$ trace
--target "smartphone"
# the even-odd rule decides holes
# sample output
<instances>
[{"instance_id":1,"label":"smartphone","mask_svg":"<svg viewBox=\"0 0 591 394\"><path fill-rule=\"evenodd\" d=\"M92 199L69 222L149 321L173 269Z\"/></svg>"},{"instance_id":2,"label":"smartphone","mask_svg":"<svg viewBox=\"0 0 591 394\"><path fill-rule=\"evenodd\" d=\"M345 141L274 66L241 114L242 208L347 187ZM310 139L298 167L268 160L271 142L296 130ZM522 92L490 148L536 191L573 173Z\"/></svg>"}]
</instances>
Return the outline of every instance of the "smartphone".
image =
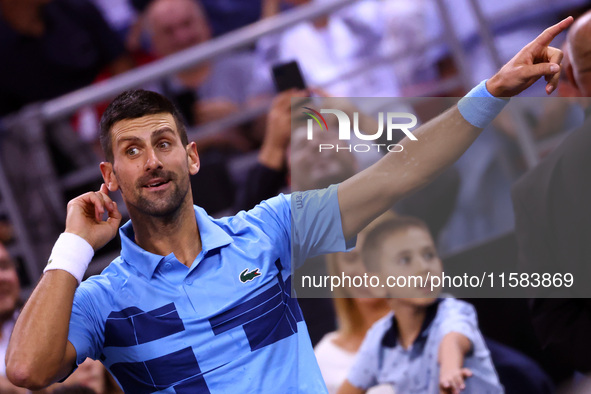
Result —
<instances>
[{"instance_id":1,"label":"smartphone","mask_svg":"<svg viewBox=\"0 0 591 394\"><path fill-rule=\"evenodd\" d=\"M306 85L297 61L291 61L286 63L277 64L272 67L273 78L277 92L285 91L294 88L300 90L306 89Z\"/></svg>"}]
</instances>

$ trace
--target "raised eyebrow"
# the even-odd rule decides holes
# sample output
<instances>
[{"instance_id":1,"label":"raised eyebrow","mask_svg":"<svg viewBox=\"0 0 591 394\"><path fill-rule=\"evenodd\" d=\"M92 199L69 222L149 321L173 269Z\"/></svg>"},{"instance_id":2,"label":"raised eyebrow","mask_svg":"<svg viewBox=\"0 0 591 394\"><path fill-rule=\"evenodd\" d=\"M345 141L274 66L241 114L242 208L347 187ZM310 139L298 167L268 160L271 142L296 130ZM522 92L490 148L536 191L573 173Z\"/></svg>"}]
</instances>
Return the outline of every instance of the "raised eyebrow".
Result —
<instances>
[{"instance_id":1,"label":"raised eyebrow","mask_svg":"<svg viewBox=\"0 0 591 394\"><path fill-rule=\"evenodd\" d=\"M151 136L151 140L157 138L161 135L167 133L175 133L173 132L175 131L168 127L163 127L153 132ZM116 141L117 143L132 142L141 142L141 138L140 138L136 136L123 136L125 137L118 138Z\"/></svg>"},{"instance_id":2,"label":"raised eyebrow","mask_svg":"<svg viewBox=\"0 0 591 394\"><path fill-rule=\"evenodd\" d=\"M117 139L116 142L119 145L129 142L137 143L141 141L142 140L138 137L132 136L125 136L127 137L122 137Z\"/></svg>"},{"instance_id":3,"label":"raised eyebrow","mask_svg":"<svg viewBox=\"0 0 591 394\"><path fill-rule=\"evenodd\" d=\"M172 128L168 127L163 127L156 130L152 133L151 138L153 140L158 138L163 134L170 133L175 134L175 132Z\"/></svg>"}]
</instances>

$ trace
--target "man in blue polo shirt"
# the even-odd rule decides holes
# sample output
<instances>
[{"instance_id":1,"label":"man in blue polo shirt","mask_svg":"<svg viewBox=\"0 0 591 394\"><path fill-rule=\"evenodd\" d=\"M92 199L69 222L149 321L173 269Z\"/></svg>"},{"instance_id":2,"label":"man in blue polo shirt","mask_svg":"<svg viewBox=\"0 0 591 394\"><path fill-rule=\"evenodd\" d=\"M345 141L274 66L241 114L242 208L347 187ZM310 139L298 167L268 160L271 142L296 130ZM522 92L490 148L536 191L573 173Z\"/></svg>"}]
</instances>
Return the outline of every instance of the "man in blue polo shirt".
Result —
<instances>
[{"instance_id":1,"label":"man in blue polo shirt","mask_svg":"<svg viewBox=\"0 0 591 394\"><path fill-rule=\"evenodd\" d=\"M402 196L423 185L456 160L507 102L498 98L517 94L543 75L548 79L548 94L557 86L561 51L548 46L551 40L572 22L570 18L546 30L488 81L484 81L458 105L416 131L419 141L403 140L404 154L390 153L375 165L340 184L324 190L281 195L228 219L214 220L193 204L189 175L199 171L199 159L194 141L189 144L181 119L168 100L150 91L125 91L110 104L101 121L101 141L107 160L99 165L105 182L99 191L84 194L69 202L65 230L56 243L44 274L17 321L7 352L7 377L15 384L37 390L63 377L88 356L102 361L129 393L317 393L325 390L297 302L290 297L291 268L313 255L347 249L349 239ZM121 228L122 254L102 274L79 284L94 253L117 234L122 215L108 193L120 191L132 220Z\"/></svg>"},{"instance_id":2,"label":"man in blue polo shirt","mask_svg":"<svg viewBox=\"0 0 591 394\"><path fill-rule=\"evenodd\" d=\"M194 208L203 248L189 268L171 254L165 257L145 251L134 242L134 230L130 221L120 229L122 244L121 257L116 260L100 275L83 282L76 292L68 339L76 350L78 365L87 357L101 360L128 393L154 392L172 386L176 393L217 392L323 392L324 385L299 307L290 294L291 269L290 242L290 197L281 195L262 203L249 212L242 212L234 217L214 221L199 207ZM301 203L306 205L303 215L294 215L295 227L314 228L307 222L320 215L327 226L315 227L316 234L307 234L309 238L323 240L317 245L305 245L295 231L292 243L300 256L345 249L336 198L336 185L326 190L302 195ZM286 363L285 358L292 358L294 362Z\"/></svg>"}]
</instances>

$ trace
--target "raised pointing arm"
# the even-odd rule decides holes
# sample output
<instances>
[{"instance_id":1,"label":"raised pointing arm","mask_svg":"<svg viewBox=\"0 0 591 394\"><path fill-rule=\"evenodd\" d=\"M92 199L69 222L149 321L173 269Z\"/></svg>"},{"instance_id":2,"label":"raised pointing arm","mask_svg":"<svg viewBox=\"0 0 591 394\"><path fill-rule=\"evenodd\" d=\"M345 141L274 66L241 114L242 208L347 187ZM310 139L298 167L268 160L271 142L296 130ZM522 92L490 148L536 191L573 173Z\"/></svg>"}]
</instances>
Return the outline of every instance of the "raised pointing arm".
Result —
<instances>
[{"instance_id":1,"label":"raised pointing arm","mask_svg":"<svg viewBox=\"0 0 591 394\"><path fill-rule=\"evenodd\" d=\"M474 126L464 119L457 106L450 109L413 132L419 141L412 141L406 138L399 143L404 146L403 152L389 153L374 165L345 181L339 186L338 194L344 237L348 239L355 235L377 216L394 205L400 198L425 185L459 158L477 137L482 129ZM486 86L489 93L496 97L511 97L526 89L544 75L547 82L546 91L549 95L557 86L560 70L559 65L563 55L560 50L549 46L550 42L573 22L573 18L569 17L548 28L535 39L527 45L496 74L487 81Z\"/></svg>"}]
</instances>

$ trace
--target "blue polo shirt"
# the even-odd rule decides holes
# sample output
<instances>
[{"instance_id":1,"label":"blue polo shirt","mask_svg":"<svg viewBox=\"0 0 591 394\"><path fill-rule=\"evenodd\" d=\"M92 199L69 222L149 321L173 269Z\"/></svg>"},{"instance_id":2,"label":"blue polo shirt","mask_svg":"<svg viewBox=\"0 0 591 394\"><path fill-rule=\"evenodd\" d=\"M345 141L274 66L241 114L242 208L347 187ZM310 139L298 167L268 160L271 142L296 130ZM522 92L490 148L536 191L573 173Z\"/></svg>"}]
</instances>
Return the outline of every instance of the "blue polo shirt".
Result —
<instances>
[{"instance_id":1,"label":"blue polo shirt","mask_svg":"<svg viewBox=\"0 0 591 394\"><path fill-rule=\"evenodd\" d=\"M347 249L351 245L343 239L336 185L326 189L278 196L263 202L251 210L232 217L214 220L198 207L194 207L202 242L202 251L189 268L179 262L173 254L162 256L149 253L135 244L131 221L120 228L122 252L100 275L91 277L80 285L75 294L68 338L76 350L78 364L88 357L101 360L116 378L126 392L137 394L154 392L175 393L321 393L326 391L297 301L291 295L292 266L310 256Z\"/></svg>"},{"instance_id":2,"label":"blue polo shirt","mask_svg":"<svg viewBox=\"0 0 591 394\"><path fill-rule=\"evenodd\" d=\"M439 369L438 358L439 346L444 336L451 332L457 332L467 337L471 341L472 349L464 358L464 366L472 371L473 375L465 380L466 387L461 394L500 394L504 392L492 363L490 353L478 328L476 312L471 304L451 298L439 299L427 308L426 316L419 334L414 343L406 350L398 341L398 332L395 314L390 313L373 325L366 335L347 378L352 385L365 390L379 384L390 384L399 393L439 394Z\"/></svg>"}]
</instances>

